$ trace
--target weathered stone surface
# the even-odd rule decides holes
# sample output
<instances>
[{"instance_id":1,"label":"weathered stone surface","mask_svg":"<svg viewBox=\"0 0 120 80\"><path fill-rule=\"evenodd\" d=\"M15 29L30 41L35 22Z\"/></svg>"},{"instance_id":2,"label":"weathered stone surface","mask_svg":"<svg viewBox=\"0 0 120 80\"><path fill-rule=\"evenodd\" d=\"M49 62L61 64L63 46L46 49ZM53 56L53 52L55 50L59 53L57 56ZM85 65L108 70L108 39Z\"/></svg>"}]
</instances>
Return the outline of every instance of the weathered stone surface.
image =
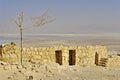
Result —
<instances>
[{"instance_id":1,"label":"weathered stone surface","mask_svg":"<svg viewBox=\"0 0 120 80\"><path fill-rule=\"evenodd\" d=\"M56 56L57 56L55 51L60 50L61 50L62 54L61 52L62 55L58 57L63 57L61 58L62 64L63 65L69 65L70 61L70 55L69 51L71 50L75 50L75 65L82 66L93 66L95 65L95 61L96 59L95 54L97 53L98 55L97 60L98 58L98 63L100 62L101 58L107 58L107 50L105 46L98 46L100 45L92 46L67 46L59 45L61 46L47 47L41 47L37 48L33 47L27 48L23 48L23 60L25 61L29 61L46 62L56 62L57 58ZM20 62L20 50L15 43L11 42L13 43L9 44L1 45L0 50L0 60L3 61L10 63L19 62ZM120 58L116 57L114 58L112 58L108 59L108 61L107 66L111 67L116 65L119 66ZM117 63L117 64L114 63L118 62ZM2 62L1 64L3 64Z\"/></svg>"},{"instance_id":2,"label":"weathered stone surface","mask_svg":"<svg viewBox=\"0 0 120 80\"><path fill-rule=\"evenodd\" d=\"M8 63L1 61L0 60L0 65L8 65Z\"/></svg>"},{"instance_id":3,"label":"weathered stone surface","mask_svg":"<svg viewBox=\"0 0 120 80\"><path fill-rule=\"evenodd\" d=\"M4 65L4 70L11 70L11 65L6 65L5 67Z\"/></svg>"},{"instance_id":4,"label":"weathered stone surface","mask_svg":"<svg viewBox=\"0 0 120 80\"><path fill-rule=\"evenodd\" d=\"M116 57L109 58L107 62L107 65L105 66L115 68L120 68L120 56L116 56Z\"/></svg>"},{"instance_id":5,"label":"weathered stone surface","mask_svg":"<svg viewBox=\"0 0 120 80\"><path fill-rule=\"evenodd\" d=\"M12 62L20 60L19 59L20 50L17 45L13 42L10 43L12 44L6 44L3 46L2 47L0 50L1 50L0 53L1 51L0 56L0 60L11 63Z\"/></svg>"},{"instance_id":6,"label":"weathered stone surface","mask_svg":"<svg viewBox=\"0 0 120 80\"><path fill-rule=\"evenodd\" d=\"M22 69L22 65L17 65L17 69Z\"/></svg>"}]
</instances>

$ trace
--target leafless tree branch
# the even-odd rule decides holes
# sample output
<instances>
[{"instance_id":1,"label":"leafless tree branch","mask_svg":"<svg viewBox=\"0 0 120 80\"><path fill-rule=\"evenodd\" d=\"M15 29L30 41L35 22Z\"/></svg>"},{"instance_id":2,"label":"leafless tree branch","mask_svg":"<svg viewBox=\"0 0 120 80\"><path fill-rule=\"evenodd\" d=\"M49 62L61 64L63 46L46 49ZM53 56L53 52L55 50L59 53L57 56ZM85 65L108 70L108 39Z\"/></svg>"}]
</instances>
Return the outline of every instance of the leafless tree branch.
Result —
<instances>
[{"instance_id":1,"label":"leafless tree branch","mask_svg":"<svg viewBox=\"0 0 120 80\"><path fill-rule=\"evenodd\" d=\"M23 29L24 23L23 25L24 21L24 15L22 11L21 13L18 17L16 21L15 19L14 21L17 26L18 28L19 26L20 31L20 35L21 49L21 60L20 58L21 62L21 66L22 64L22 53L23 49L22 51L23 47L23 32L22 34L23 30L32 28L33 27L38 27L46 24L55 20L56 19L52 19L52 18L48 16L48 11L46 11L43 13L44 14L39 17L36 17L35 19L35 17L30 20L33 20L34 22L35 23L31 25L33 26L29 26L25 28L25 26Z\"/></svg>"}]
</instances>

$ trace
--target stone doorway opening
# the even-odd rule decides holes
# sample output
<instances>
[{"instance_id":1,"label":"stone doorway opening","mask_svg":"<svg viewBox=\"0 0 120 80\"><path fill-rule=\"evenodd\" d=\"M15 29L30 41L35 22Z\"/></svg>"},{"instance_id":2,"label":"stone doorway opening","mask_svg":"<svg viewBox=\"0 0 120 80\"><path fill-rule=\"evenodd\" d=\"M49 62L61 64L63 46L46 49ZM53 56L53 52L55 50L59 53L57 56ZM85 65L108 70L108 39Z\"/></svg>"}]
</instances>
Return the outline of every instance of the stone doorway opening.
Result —
<instances>
[{"instance_id":1,"label":"stone doorway opening","mask_svg":"<svg viewBox=\"0 0 120 80\"><path fill-rule=\"evenodd\" d=\"M69 65L75 65L76 61L76 50L69 50Z\"/></svg>"},{"instance_id":2,"label":"stone doorway opening","mask_svg":"<svg viewBox=\"0 0 120 80\"><path fill-rule=\"evenodd\" d=\"M95 56L95 64L98 65L99 63L99 55L96 51Z\"/></svg>"},{"instance_id":3,"label":"stone doorway opening","mask_svg":"<svg viewBox=\"0 0 120 80\"><path fill-rule=\"evenodd\" d=\"M55 53L56 59L56 63L60 64L61 66L62 64L62 50L56 50Z\"/></svg>"}]
</instances>

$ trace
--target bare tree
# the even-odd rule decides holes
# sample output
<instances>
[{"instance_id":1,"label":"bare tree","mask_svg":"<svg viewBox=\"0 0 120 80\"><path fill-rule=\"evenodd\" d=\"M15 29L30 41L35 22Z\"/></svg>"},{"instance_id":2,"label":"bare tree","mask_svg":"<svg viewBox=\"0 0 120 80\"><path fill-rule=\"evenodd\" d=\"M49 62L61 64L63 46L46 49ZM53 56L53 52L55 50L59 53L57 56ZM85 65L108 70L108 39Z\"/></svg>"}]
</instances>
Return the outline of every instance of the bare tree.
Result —
<instances>
[{"instance_id":1,"label":"bare tree","mask_svg":"<svg viewBox=\"0 0 120 80\"><path fill-rule=\"evenodd\" d=\"M23 58L22 60L23 56L22 57L23 53L23 30L30 29L30 28L42 26L55 20L56 19L54 19L49 16L48 15L47 11L45 11L42 15L38 17L33 17L29 19L34 22L31 24L33 25L25 27L24 24L24 15L22 11L21 13L16 20L14 20L15 23L20 30L20 45L21 49L20 62L22 66Z\"/></svg>"}]
</instances>

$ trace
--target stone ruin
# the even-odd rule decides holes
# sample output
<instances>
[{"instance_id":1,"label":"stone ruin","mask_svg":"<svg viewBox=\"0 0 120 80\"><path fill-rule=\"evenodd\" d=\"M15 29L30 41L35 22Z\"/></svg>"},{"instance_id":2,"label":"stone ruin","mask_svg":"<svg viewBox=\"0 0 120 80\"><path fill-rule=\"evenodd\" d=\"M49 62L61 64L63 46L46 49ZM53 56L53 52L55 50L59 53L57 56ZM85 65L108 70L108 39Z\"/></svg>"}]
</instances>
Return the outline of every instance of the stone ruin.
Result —
<instances>
[{"instance_id":1,"label":"stone ruin","mask_svg":"<svg viewBox=\"0 0 120 80\"><path fill-rule=\"evenodd\" d=\"M3 61L10 63L11 62L18 61L20 57L20 50L16 44L17 43L11 42L11 44L4 44L0 45L0 60Z\"/></svg>"},{"instance_id":2,"label":"stone ruin","mask_svg":"<svg viewBox=\"0 0 120 80\"><path fill-rule=\"evenodd\" d=\"M120 67L120 56L112 57L108 57L107 53L107 49L106 46L98 46L100 45L92 46L61 46L63 45L59 46L43 47L37 47L23 48L23 61L30 61L47 62L54 62L59 64L60 65L68 65L72 66L70 65L85 66L96 66L113 67ZM11 44L7 44L3 45L0 46L0 60L6 62L11 63L20 62L20 49L16 44L12 42Z\"/></svg>"}]
</instances>

